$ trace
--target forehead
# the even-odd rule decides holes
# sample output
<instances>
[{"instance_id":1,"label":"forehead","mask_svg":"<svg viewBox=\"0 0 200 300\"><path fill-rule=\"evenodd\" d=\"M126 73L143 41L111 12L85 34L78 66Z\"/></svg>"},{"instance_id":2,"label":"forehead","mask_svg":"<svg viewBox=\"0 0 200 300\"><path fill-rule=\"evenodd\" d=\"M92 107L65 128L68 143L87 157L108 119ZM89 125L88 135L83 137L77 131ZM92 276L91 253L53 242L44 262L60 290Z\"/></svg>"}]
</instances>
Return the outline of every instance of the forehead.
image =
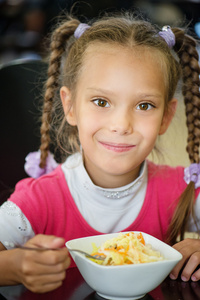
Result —
<instances>
[{"instance_id":1,"label":"forehead","mask_svg":"<svg viewBox=\"0 0 200 300\"><path fill-rule=\"evenodd\" d=\"M124 57L127 58L126 62L128 66L134 68L135 65L141 63L141 68L144 67L148 68L148 67L153 65L156 73L159 72L165 86L166 90L168 85L167 79L168 81L166 62L162 53L158 50L150 47L134 45L135 46L124 46L112 43L107 43L95 42L90 44L85 51L82 62L82 65L79 74L80 76L87 73L93 68L98 72L100 68L98 67L107 69L107 62L115 60L115 64L116 66L124 61L120 58ZM119 60L119 63L116 62Z\"/></svg>"},{"instance_id":2,"label":"forehead","mask_svg":"<svg viewBox=\"0 0 200 300\"><path fill-rule=\"evenodd\" d=\"M91 60L95 60L96 58L104 56L104 57L115 56L120 55L120 53L126 54L129 57L130 63L137 60L140 61L144 61L144 58L147 63L153 63L161 70L165 77L165 81L167 78L167 74L166 61L164 55L159 50L154 48L141 45L125 46L113 43L109 43L93 42L93 43L89 45L85 51L82 62L82 68L80 69L85 70L84 66L88 64Z\"/></svg>"}]
</instances>

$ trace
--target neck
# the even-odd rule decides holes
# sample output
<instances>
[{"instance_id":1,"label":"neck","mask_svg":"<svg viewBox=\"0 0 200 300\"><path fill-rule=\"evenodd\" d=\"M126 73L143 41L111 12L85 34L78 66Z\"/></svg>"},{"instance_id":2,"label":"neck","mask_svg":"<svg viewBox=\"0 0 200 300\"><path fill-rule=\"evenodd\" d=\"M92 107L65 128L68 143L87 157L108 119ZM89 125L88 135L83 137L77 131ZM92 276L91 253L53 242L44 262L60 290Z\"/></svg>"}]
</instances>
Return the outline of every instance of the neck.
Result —
<instances>
[{"instance_id":1,"label":"neck","mask_svg":"<svg viewBox=\"0 0 200 300\"><path fill-rule=\"evenodd\" d=\"M95 168L95 166L92 166L86 162L84 162L85 168L93 183L97 186L104 188L116 188L124 186L132 182L139 176L141 164L138 167L131 171L126 173L127 174L117 174L107 173L99 169Z\"/></svg>"}]
</instances>

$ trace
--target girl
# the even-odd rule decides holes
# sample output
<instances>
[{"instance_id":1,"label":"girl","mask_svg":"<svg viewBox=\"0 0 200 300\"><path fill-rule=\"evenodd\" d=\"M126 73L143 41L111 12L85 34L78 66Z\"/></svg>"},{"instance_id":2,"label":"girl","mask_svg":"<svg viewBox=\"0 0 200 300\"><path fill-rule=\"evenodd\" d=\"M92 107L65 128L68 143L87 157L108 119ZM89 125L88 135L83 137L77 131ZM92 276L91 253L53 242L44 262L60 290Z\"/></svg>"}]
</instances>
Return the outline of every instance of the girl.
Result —
<instances>
[{"instance_id":1,"label":"girl","mask_svg":"<svg viewBox=\"0 0 200 300\"><path fill-rule=\"evenodd\" d=\"M178 234L182 240L185 229L194 230L200 216L198 207L200 202L199 187L199 109L200 108L198 55L194 39L186 34L182 29L165 27L161 31L147 22L135 19L131 14L100 19L91 25L81 24L77 19L71 18L61 24L53 33L51 43L51 51L41 127L40 168L35 170L38 153L28 155L26 169L34 177L47 173L37 179L29 178L18 183L14 192L0 210L0 270L0 285L22 283L31 290L37 292L45 292L56 288L61 285L70 262L67 249L63 247L65 241L75 238L111 232L135 230L144 231L172 245L183 254L183 259L174 269L170 275L172 279L176 279L180 271L182 280L198 281L200 277L200 270L196 269L200 262L200 240L185 240L175 244ZM157 166L146 159L153 149L158 135L165 133L175 113L177 102L174 95L180 76L183 82L183 92L186 109L188 132L188 145L187 149L192 165L184 171L182 167L173 168L165 166ZM27 247L40 247L61 248L56 251L30 251L16 247L23 244ZM52 146L54 140L54 154L59 164L54 171L49 172L57 166L49 152ZM195 214L192 222L193 203ZM60 146L61 151L55 148L55 144Z\"/></svg>"}]
</instances>

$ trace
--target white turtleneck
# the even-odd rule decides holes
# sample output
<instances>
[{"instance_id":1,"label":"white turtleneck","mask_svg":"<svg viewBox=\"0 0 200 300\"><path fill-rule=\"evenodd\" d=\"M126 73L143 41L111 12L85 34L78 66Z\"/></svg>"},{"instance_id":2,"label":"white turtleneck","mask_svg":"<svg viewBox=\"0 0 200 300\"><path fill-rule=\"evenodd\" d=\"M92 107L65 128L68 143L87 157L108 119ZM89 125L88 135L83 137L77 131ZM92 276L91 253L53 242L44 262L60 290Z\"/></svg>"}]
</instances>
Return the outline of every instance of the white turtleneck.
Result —
<instances>
[{"instance_id":1,"label":"white turtleneck","mask_svg":"<svg viewBox=\"0 0 200 300\"><path fill-rule=\"evenodd\" d=\"M91 180L87 172L84 167L82 157L80 153L76 153L68 158L62 167L65 177L73 198L79 210L89 225L98 231L106 233L123 230L131 224L137 216L142 206L145 196L147 184L147 167L145 162L142 166L139 177L136 180L129 184L120 188L106 189L96 186Z\"/></svg>"}]
</instances>

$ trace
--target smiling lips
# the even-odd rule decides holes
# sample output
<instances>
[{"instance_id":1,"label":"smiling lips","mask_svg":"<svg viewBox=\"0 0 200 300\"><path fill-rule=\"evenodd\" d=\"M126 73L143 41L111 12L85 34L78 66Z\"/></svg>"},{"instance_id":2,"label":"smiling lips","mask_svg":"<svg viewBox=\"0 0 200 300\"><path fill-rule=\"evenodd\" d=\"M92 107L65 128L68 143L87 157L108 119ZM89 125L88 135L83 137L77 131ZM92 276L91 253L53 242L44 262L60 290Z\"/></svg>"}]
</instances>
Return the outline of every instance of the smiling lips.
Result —
<instances>
[{"instance_id":1,"label":"smiling lips","mask_svg":"<svg viewBox=\"0 0 200 300\"><path fill-rule=\"evenodd\" d=\"M116 152L125 152L129 151L135 147L135 145L125 144L110 143L104 142L99 142L102 146L109 150Z\"/></svg>"}]
</instances>

